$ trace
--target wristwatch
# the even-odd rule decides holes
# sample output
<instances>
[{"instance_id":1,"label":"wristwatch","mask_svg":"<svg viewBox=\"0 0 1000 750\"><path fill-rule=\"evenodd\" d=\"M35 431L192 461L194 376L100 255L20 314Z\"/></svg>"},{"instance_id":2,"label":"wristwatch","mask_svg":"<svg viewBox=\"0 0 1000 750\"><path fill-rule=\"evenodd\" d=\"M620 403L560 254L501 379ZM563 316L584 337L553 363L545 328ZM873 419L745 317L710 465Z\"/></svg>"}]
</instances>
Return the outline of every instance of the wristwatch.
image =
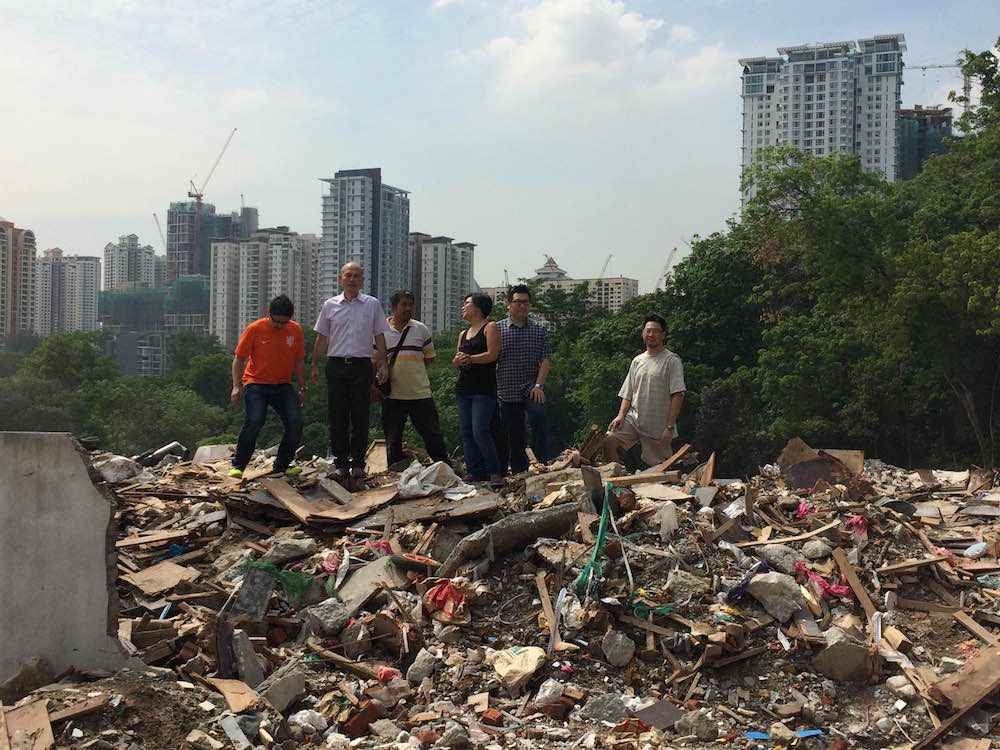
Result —
<instances>
[{"instance_id":1,"label":"wristwatch","mask_svg":"<svg viewBox=\"0 0 1000 750\"><path fill-rule=\"evenodd\" d=\"M535 383L534 386L534 388L536 388L544 390L544 386L543 385L539 383Z\"/></svg>"}]
</instances>

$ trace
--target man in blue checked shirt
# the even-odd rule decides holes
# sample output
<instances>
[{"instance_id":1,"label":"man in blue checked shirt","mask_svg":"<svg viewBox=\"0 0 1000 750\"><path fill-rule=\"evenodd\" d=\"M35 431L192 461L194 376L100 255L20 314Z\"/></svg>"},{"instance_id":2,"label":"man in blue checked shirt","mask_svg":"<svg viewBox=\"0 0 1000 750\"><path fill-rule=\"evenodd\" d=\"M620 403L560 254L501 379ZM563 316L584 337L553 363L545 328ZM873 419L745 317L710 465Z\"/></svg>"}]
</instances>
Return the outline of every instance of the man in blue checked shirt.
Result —
<instances>
[{"instance_id":1,"label":"man in blue checked shirt","mask_svg":"<svg viewBox=\"0 0 1000 750\"><path fill-rule=\"evenodd\" d=\"M507 292L508 317L500 322L501 348L496 370L499 413L497 444L500 465L505 472L508 467L513 475L528 469L527 446L527 427L530 422L532 436L532 448L538 460L544 463L549 460L548 436L544 411L545 395L544 386L551 367L551 347L548 330L529 318L531 292L528 286L520 284L510 287Z\"/></svg>"}]
</instances>

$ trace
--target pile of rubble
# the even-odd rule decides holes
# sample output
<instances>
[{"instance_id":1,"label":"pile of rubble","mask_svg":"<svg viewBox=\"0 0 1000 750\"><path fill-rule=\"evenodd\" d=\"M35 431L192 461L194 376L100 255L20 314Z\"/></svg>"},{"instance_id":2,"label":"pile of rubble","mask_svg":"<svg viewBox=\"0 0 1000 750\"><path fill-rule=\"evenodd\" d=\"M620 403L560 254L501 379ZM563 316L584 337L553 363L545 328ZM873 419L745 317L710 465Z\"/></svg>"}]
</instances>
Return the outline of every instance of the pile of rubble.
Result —
<instances>
[{"instance_id":1,"label":"pile of rubble","mask_svg":"<svg viewBox=\"0 0 1000 750\"><path fill-rule=\"evenodd\" d=\"M178 443L133 459L94 452L93 464L117 500L118 641L133 659L115 674L53 674L39 658L0 688L0 747L161 748L407 748L906 747L989 748L995 714L984 707L1000 685L1000 493L986 472L909 471L867 460L857 451L815 450L796 438L776 461L748 481L716 478L714 454L701 463L686 446L658 467L630 475L618 464L591 466L592 445L509 481L501 493L465 484L445 464L414 464L399 475L386 468L384 445L372 445L366 485L351 491L326 478L327 463L314 458L294 480L269 476L272 458L260 451L241 481L227 477L231 446L202 446L191 457Z\"/></svg>"}]
</instances>

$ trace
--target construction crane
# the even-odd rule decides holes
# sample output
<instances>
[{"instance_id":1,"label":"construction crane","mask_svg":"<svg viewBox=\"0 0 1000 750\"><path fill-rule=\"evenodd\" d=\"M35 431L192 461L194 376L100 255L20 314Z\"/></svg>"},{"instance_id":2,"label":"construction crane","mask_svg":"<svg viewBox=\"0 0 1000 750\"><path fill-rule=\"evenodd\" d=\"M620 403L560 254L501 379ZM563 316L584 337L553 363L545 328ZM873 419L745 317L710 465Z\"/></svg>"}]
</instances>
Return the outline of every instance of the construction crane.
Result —
<instances>
[{"instance_id":1,"label":"construction crane","mask_svg":"<svg viewBox=\"0 0 1000 750\"><path fill-rule=\"evenodd\" d=\"M192 190L188 192L188 197L195 198L196 202L200 204L203 200L205 188L212 177L231 141L237 132L235 127L229 135L208 173L200 188L196 187L192 179L190 183Z\"/></svg>"},{"instance_id":2,"label":"construction crane","mask_svg":"<svg viewBox=\"0 0 1000 750\"><path fill-rule=\"evenodd\" d=\"M195 185L193 179L189 181L191 189L187 192L188 198L195 198L195 217L192 247L192 256L197 252L200 240L199 236L201 223L203 199L206 188L230 143L237 132L235 127L230 133L209 171L200 188ZM197 273L201 270L191 264L187 270L192 273Z\"/></svg>"},{"instance_id":3,"label":"construction crane","mask_svg":"<svg viewBox=\"0 0 1000 750\"><path fill-rule=\"evenodd\" d=\"M599 279L603 279L604 277L610 262L613 258L613 254L609 254L606 259L603 265L600 273L598 277Z\"/></svg>"},{"instance_id":4,"label":"construction crane","mask_svg":"<svg viewBox=\"0 0 1000 750\"><path fill-rule=\"evenodd\" d=\"M963 72L963 84L962 88L964 101L963 104L963 114L968 113L971 105L971 77ZM926 70L941 69L957 69L962 70L963 66L957 62L952 64L936 64L917 66L908 66L914 69L920 70L926 74Z\"/></svg>"},{"instance_id":5,"label":"construction crane","mask_svg":"<svg viewBox=\"0 0 1000 750\"><path fill-rule=\"evenodd\" d=\"M165 237L159 220L157 215L154 211L152 215L159 235L160 236L162 245L164 249L165 254L167 250L167 245Z\"/></svg>"},{"instance_id":6,"label":"construction crane","mask_svg":"<svg viewBox=\"0 0 1000 750\"><path fill-rule=\"evenodd\" d=\"M676 247L673 247L668 255L662 271L660 275L655 289L658 291L662 290L667 279L678 251Z\"/></svg>"}]
</instances>

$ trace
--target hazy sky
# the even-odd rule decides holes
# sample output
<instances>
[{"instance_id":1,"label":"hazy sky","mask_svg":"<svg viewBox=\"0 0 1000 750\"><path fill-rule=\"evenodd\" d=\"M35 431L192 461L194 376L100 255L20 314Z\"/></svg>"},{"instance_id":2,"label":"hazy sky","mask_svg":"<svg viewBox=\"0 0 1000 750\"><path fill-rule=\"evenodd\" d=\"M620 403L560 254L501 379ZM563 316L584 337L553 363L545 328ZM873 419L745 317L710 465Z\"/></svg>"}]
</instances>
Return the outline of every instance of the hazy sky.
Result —
<instances>
[{"instance_id":1,"label":"hazy sky","mask_svg":"<svg viewBox=\"0 0 1000 750\"><path fill-rule=\"evenodd\" d=\"M549 252L574 276L594 276L611 252L610 272L639 278L643 290L652 286L671 247L721 227L736 208L740 136L739 57L773 54L778 46L900 32L907 36L907 64L949 63L962 48L987 49L1000 33L1000 4L994 0L857 2L698 0L259 0L147 2L143 0L0 0L0 214L36 232L40 249L57 246L72 254L100 254L105 243L132 231L163 253L151 215L184 198L189 178L200 184L232 127L239 129L205 194L222 211L239 208L241 192L259 210L262 227L284 224L299 232L320 232L320 178L342 168L381 166L386 182L411 191L411 229L478 243L475 277L483 286L531 273ZM939 103L960 81L955 71L910 71L904 75L903 105Z\"/></svg>"}]
</instances>

